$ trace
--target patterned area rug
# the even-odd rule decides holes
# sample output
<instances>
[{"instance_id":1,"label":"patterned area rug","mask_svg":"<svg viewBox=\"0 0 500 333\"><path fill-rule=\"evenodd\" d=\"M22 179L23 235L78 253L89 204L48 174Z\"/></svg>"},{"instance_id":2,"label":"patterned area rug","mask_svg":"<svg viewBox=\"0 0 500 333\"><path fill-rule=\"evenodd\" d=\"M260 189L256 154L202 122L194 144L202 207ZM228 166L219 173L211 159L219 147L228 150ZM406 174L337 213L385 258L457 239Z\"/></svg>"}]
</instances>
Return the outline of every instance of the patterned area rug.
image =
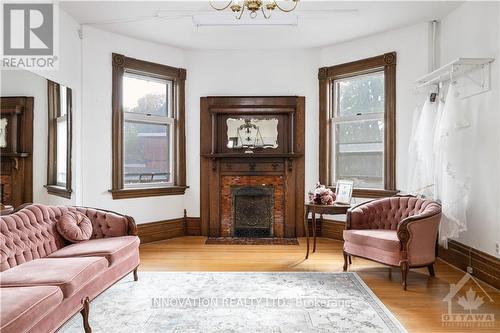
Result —
<instances>
[{"instance_id":1,"label":"patterned area rug","mask_svg":"<svg viewBox=\"0 0 500 333\"><path fill-rule=\"evenodd\" d=\"M374 332L406 332L403 327L363 282L356 273L315 273L311 272L281 273L215 273L139 272L139 282L134 282L130 275L109 289L93 301L90 308L90 320L93 332L118 333L127 333L158 332L164 333L255 332L278 333ZM64 333L83 332L80 315L77 315L60 330Z\"/></svg>"}]
</instances>

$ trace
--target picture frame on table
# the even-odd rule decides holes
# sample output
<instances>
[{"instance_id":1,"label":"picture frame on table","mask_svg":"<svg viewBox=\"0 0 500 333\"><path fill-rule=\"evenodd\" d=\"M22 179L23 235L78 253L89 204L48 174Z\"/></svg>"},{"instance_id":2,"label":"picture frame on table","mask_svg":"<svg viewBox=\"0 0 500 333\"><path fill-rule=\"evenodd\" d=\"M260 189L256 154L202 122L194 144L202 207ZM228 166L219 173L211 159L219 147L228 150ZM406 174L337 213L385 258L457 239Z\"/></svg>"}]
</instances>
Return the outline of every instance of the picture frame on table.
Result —
<instances>
[{"instance_id":1,"label":"picture frame on table","mask_svg":"<svg viewBox=\"0 0 500 333\"><path fill-rule=\"evenodd\" d=\"M336 199L335 203L338 204L343 204L348 205L351 203L353 188L353 181L347 180L338 180L336 186Z\"/></svg>"}]
</instances>

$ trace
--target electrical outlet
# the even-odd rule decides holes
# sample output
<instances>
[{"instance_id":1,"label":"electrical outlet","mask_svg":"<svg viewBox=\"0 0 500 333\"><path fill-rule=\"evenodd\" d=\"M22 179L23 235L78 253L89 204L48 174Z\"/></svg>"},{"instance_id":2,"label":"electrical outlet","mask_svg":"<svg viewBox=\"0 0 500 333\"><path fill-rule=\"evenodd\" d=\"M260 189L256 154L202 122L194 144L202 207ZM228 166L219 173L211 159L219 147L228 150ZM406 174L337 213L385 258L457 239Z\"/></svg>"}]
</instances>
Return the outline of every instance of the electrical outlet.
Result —
<instances>
[{"instance_id":1,"label":"electrical outlet","mask_svg":"<svg viewBox=\"0 0 500 333\"><path fill-rule=\"evenodd\" d=\"M473 268L471 266L467 266L467 273L472 274L473 274Z\"/></svg>"}]
</instances>

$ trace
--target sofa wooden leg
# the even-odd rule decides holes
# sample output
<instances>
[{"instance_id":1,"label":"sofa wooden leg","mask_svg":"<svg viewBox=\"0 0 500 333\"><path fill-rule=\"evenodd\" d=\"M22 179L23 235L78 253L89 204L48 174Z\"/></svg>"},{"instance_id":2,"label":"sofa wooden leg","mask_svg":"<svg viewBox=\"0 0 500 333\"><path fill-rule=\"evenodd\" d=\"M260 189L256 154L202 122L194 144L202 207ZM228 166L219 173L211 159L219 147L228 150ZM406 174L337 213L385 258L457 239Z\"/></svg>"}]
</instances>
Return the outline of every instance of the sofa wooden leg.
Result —
<instances>
[{"instance_id":1,"label":"sofa wooden leg","mask_svg":"<svg viewBox=\"0 0 500 333\"><path fill-rule=\"evenodd\" d=\"M402 280L401 282L403 290L407 290L407 277L409 268L407 262L402 262L400 266L401 270L401 274Z\"/></svg>"},{"instance_id":2,"label":"sofa wooden leg","mask_svg":"<svg viewBox=\"0 0 500 333\"><path fill-rule=\"evenodd\" d=\"M138 267L136 267L133 271L134 281L138 281Z\"/></svg>"},{"instance_id":3,"label":"sofa wooden leg","mask_svg":"<svg viewBox=\"0 0 500 333\"><path fill-rule=\"evenodd\" d=\"M431 264L427 266L429 274L431 277L435 277L435 273L433 264Z\"/></svg>"},{"instance_id":4,"label":"sofa wooden leg","mask_svg":"<svg viewBox=\"0 0 500 333\"><path fill-rule=\"evenodd\" d=\"M82 300L83 306L82 310L80 312L82 316L83 320L83 325L85 333L90 333L93 331L92 330L89 324L89 307L90 301L89 297L86 297L86 298Z\"/></svg>"},{"instance_id":5,"label":"sofa wooden leg","mask_svg":"<svg viewBox=\"0 0 500 333\"><path fill-rule=\"evenodd\" d=\"M344 252L343 253L344 262L343 269L344 272L347 271L348 261L348 255Z\"/></svg>"}]
</instances>

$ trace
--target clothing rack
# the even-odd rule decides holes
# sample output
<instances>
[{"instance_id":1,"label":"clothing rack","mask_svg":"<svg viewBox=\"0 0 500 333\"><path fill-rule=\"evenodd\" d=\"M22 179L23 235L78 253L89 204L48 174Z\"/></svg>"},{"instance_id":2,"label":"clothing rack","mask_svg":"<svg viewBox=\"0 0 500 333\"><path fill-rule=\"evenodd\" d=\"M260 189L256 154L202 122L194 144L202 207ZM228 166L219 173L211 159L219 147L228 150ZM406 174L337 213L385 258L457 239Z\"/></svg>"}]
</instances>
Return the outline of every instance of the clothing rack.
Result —
<instances>
[{"instance_id":1,"label":"clothing rack","mask_svg":"<svg viewBox=\"0 0 500 333\"><path fill-rule=\"evenodd\" d=\"M490 88L490 65L494 60L494 58L459 58L423 76L415 82L417 89L432 85L437 86L439 93L439 90L444 83L450 82L454 85L459 78L466 78L469 83L473 83L474 89L468 89L467 93L463 94L461 98L464 98L479 94L488 91Z\"/></svg>"}]
</instances>

